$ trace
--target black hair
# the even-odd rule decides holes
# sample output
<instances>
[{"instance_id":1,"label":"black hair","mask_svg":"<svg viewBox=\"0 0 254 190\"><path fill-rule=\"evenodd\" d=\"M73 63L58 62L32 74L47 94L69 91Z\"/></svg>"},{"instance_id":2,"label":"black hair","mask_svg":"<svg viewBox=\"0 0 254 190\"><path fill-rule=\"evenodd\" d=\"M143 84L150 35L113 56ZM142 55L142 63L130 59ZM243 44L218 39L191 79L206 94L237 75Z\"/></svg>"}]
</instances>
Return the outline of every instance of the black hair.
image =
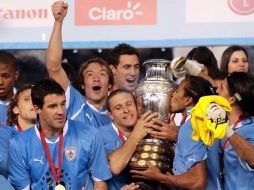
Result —
<instances>
[{"instance_id":1,"label":"black hair","mask_svg":"<svg viewBox=\"0 0 254 190\"><path fill-rule=\"evenodd\" d=\"M193 101L194 105L198 102L201 97L209 95L214 95L215 93L213 87L210 82L200 77L194 76L187 76L184 80L186 81L185 90L185 96L188 96L193 98Z\"/></svg>"},{"instance_id":2,"label":"black hair","mask_svg":"<svg viewBox=\"0 0 254 190\"><path fill-rule=\"evenodd\" d=\"M229 94L232 96L235 96L237 100L237 104L238 104L242 112L242 116L245 117L254 116L254 90L254 77L253 75L249 73L239 72L233 72L232 74L228 75L227 79L228 87Z\"/></svg>"},{"instance_id":3,"label":"black hair","mask_svg":"<svg viewBox=\"0 0 254 190\"><path fill-rule=\"evenodd\" d=\"M121 55L135 55L139 58L138 59L140 63L140 56L137 50L137 49L132 46L129 46L131 45L125 43L121 43L116 46L110 51L109 52L108 56L107 57L107 62L111 65L113 65L116 69L119 64L119 59Z\"/></svg>"},{"instance_id":4,"label":"black hair","mask_svg":"<svg viewBox=\"0 0 254 190\"><path fill-rule=\"evenodd\" d=\"M0 64L8 64L10 65L14 68L15 72L18 68L17 63L17 61L13 54L10 53L6 51L0 51Z\"/></svg>"},{"instance_id":5,"label":"black hair","mask_svg":"<svg viewBox=\"0 0 254 190\"><path fill-rule=\"evenodd\" d=\"M44 104L44 97L48 95L55 94L60 95L64 95L65 93L64 89L61 86L61 85L54 80L50 78L46 78L39 81L34 85L31 92L31 96L33 104L34 105L35 105L42 109Z\"/></svg>"}]
</instances>

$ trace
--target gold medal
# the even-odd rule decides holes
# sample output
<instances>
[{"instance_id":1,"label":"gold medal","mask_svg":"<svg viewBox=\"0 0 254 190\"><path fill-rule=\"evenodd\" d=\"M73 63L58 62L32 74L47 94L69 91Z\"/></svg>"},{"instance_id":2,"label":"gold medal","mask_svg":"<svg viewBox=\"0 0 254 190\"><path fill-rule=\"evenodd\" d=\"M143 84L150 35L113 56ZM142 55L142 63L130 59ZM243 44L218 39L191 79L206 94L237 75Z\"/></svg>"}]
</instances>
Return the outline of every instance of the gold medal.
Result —
<instances>
[{"instance_id":1,"label":"gold medal","mask_svg":"<svg viewBox=\"0 0 254 190\"><path fill-rule=\"evenodd\" d=\"M65 190L65 187L63 185L59 184L55 187L55 190Z\"/></svg>"}]
</instances>

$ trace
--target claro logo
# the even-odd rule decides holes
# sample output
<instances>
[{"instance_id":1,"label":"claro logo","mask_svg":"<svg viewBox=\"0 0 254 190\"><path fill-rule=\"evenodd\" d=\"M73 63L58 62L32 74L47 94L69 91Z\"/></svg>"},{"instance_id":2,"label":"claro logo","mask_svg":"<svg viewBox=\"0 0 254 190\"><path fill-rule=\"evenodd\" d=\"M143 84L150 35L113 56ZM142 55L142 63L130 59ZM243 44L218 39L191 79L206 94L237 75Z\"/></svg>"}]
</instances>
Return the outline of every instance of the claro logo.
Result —
<instances>
[{"instance_id":1,"label":"claro logo","mask_svg":"<svg viewBox=\"0 0 254 190\"><path fill-rule=\"evenodd\" d=\"M75 24L78 25L147 25L156 24L157 6L157 0L126 0L128 1L123 0L119 1L115 0L75 0Z\"/></svg>"}]
</instances>

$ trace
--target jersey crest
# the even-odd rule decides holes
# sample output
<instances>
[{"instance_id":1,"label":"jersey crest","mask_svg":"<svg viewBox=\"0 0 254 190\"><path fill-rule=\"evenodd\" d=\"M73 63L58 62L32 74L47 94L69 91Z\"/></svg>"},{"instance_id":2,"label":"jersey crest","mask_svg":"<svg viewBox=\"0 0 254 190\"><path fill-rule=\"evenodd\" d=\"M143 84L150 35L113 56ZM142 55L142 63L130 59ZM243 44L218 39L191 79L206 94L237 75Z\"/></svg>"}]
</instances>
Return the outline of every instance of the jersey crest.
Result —
<instances>
[{"instance_id":1,"label":"jersey crest","mask_svg":"<svg viewBox=\"0 0 254 190\"><path fill-rule=\"evenodd\" d=\"M67 160L71 161L75 160L77 154L76 147L66 147L65 150L65 156Z\"/></svg>"}]
</instances>

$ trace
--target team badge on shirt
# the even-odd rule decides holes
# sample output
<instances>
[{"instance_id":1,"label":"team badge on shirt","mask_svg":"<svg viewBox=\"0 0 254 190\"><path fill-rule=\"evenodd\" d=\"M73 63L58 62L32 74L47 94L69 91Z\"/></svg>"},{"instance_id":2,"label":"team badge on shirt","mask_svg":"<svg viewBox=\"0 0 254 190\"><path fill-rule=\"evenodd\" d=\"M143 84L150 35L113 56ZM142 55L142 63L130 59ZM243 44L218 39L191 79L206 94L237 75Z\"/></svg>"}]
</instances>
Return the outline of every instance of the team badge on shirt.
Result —
<instances>
[{"instance_id":1,"label":"team badge on shirt","mask_svg":"<svg viewBox=\"0 0 254 190\"><path fill-rule=\"evenodd\" d=\"M76 147L66 147L65 150L65 156L67 160L71 161L75 160L76 156Z\"/></svg>"}]
</instances>

